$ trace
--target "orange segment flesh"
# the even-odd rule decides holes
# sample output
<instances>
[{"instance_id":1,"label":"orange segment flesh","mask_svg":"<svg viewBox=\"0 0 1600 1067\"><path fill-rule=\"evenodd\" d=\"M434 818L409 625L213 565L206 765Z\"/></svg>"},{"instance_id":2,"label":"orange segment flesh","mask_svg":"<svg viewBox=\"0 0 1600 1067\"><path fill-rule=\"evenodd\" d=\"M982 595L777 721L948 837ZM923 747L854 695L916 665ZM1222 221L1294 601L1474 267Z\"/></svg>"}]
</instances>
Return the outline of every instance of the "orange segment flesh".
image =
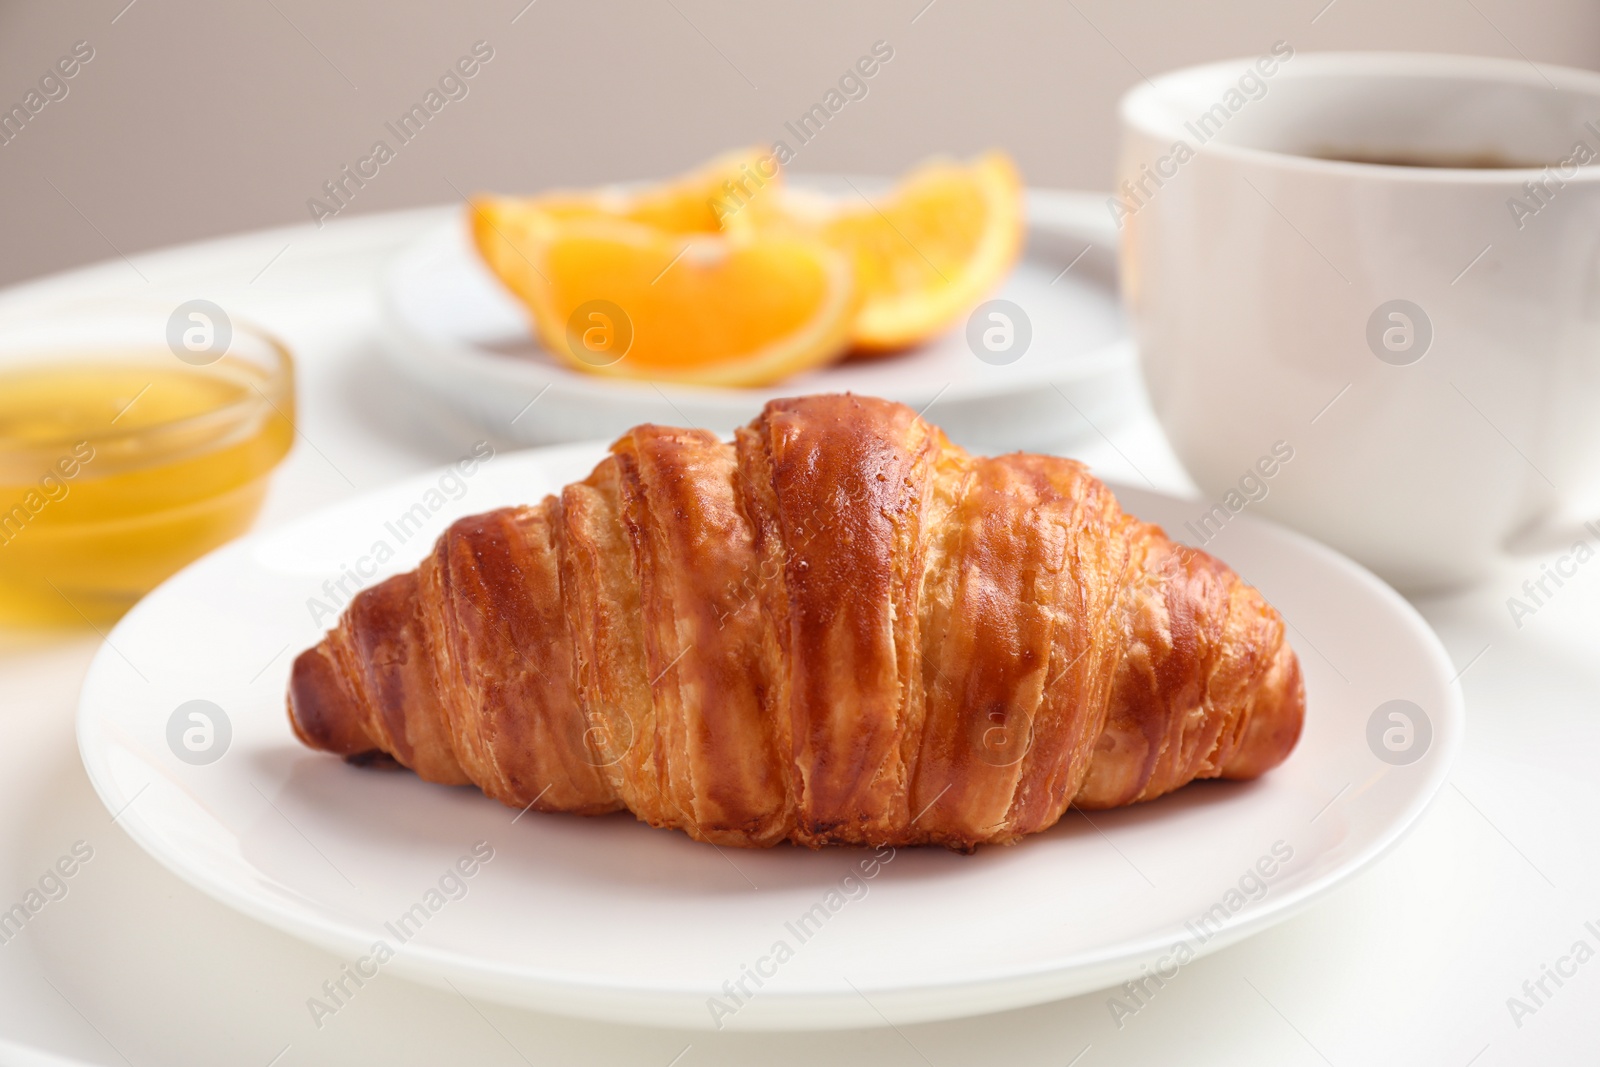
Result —
<instances>
[{"instance_id":1,"label":"orange segment flesh","mask_svg":"<svg viewBox=\"0 0 1600 1067\"><path fill-rule=\"evenodd\" d=\"M892 351L923 340L947 328L993 290L1013 266L1021 248L1023 227L1021 184L1015 168L1007 156L993 152L967 165L944 162L929 163L912 172L890 195L871 204L845 201L819 227L824 239L852 255L864 297L852 334L857 348L870 352Z\"/></svg>"},{"instance_id":2,"label":"orange segment flesh","mask_svg":"<svg viewBox=\"0 0 1600 1067\"><path fill-rule=\"evenodd\" d=\"M528 305L545 348L576 368L602 374L713 385L763 385L839 358L848 341L857 299L849 261L826 244L806 235L687 236L613 217L555 218L530 212L511 225L486 226L484 210L474 212L475 238L494 271Z\"/></svg>"},{"instance_id":3,"label":"orange segment flesh","mask_svg":"<svg viewBox=\"0 0 1600 1067\"><path fill-rule=\"evenodd\" d=\"M721 218L730 192L751 191L781 183L781 172L768 154L757 148L726 153L695 170L670 181L634 190L612 189L555 192L531 198L484 198L478 202L487 206L495 222L515 227L528 211L539 211L558 219L576 219L600 216L641 223L673 233L717 233L723 229Z\"/></svg>"}]
</instances>

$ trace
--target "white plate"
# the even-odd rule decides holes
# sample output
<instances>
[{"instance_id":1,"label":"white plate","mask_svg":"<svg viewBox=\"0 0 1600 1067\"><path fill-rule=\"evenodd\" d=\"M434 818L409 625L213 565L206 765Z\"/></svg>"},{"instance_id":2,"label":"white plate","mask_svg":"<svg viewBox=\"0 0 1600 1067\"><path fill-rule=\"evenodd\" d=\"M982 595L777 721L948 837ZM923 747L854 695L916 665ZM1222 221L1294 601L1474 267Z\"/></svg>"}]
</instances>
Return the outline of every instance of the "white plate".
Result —
<instances>
[{"instance_id":1,"label":"white plate","mask_svg":"<svg viewBox=\"0 0 1600 1067\"><path fill-rule=\"evenodd\" d=\"M982 362L968 347L962 326L903 356L823 368L762 389L709 388L602 378L569 369L540 348L529 332L525 311L486 269L470 244L463 216L426 235L392 261L383 279L384 352L394 367L412 382L504 439L529 446L616 436L640 422L692 425L728 433L768 398L808 393L853 391L895 399L921 409L937 400L933 417L955 441L977 451L1040 449L1087 434L1127 413L1140 387L1114 279L1116 239L1102 196L1034 191L1028 194L1028 244L1024 257L996 296L1019 305L1032 323L1032 342L1020 358L1003 366Z\"/></svg>"},{"instance_id":2,"label":"white plate","mask_svg":"<svg viewBox=\"0 0 1600 1067\"><path fill-rule=\"evenodd\" d=\"M1399 596L1354 564L1300 536L1241 516L1210 546L1262 589L1290 620L1307 679L1310 712L1302 742L1286 764L1256 783L1199 783L1153 804L1064 821L1016 846L964 856L936 850L902 850L858 891L843 881L870 854L854 850L721 850L614 815L599 819L512 812L469 789L431 786L407 774L360 769L300 747L286 724L283 694L291 657L321 635L308 602L386 543L396 556L377 576L413 564L452 517L539 496L588 472L601 450L590 444L502 456L480 468L426 530L402 542L385 523L423 501L441 479L427 475L220 549L148 595L115 629L88 672L77 725L83 761L101 798L130 836L182 878L237 909L334 951L354 967L382 940L397 952L383 970L500 1001L589 1017L688 1027L712 1026L713 997L733 1006L724 988L786 941L794 953L723 1026L766 1029L866 1026L985 1013L1090 991L1175 962L1174 946L1205 953L1281 920L1348 878L1394 844L1439 790L1462 735L1462 711L1449 660L1428 627ZM1432 743L1417 762L1393 767L1368 748L1368 720L1382 702L1413 700L1431 721ZM179 760L167 743L168 722L181 703L211 700L231 722L231 743L219 760L199 767ZM486 840L495 856L403 943L384 925L426 898L448 867ZM1199 505L1135 490L1118 490L1130 510L1177 530ZM803 944L789 926L843 884L854 892ZM1277 848L1293 853L1258 890L1249 873ZM1210 911L1219 931L1202 939L1191 924Z\"/></svg>"}]
</instances>

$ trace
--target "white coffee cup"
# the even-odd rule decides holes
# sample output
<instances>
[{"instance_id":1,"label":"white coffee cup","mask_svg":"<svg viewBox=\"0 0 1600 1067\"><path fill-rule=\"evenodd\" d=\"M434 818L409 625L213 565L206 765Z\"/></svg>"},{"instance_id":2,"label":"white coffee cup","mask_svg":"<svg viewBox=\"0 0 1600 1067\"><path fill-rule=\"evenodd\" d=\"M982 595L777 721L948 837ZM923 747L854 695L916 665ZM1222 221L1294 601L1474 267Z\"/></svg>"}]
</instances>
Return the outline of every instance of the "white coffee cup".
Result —
<instances>
[{"instance_id":1,"label":"white coffee cup","mask_svg":"<svg viewBox=\"0 0 1600 1067\"><path fill-rule=\"evenodd\" d=\"M1131 90L1122 101L1123 142L1116 194L1107 207L1122 229L1124 291L1154 408L1178 456L1210 499L1178 538L1203 543L1242 510L1282 520L1350 554L1404 589L1462 584L1487 574L1512 536L1549 519L1589 485L1600 465L1600 164L1600 124L1600 74L1498 59L1402 54L1300 54L1281 41L1264 56L1177 71ZM1427 166L1348 161L1352 158L1427 160Z\"/></svg>"}]
</instances>

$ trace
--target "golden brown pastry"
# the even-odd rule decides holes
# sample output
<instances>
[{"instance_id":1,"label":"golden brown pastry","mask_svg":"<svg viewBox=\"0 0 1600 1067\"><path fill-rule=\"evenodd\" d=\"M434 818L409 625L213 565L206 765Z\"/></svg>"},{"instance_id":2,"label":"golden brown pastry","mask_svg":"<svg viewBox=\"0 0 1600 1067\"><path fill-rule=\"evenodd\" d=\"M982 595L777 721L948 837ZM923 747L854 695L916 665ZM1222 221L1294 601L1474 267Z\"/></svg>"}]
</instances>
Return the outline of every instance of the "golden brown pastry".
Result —
<instances>
[{"instance_id":1,"label":"golden brown pastry","mask_svg":"<svg viewBox=\"0 0 1600 1067\"><path fill-rule=\"evenodd\" d=\"M867 397L829 395L774 401L729 444L706 432L643 425L623 436L589 477L536 505L498 510L456 521L418 568L360 593L324 641L295 660L289 691L290 721L303 743L361 762L390 758L435 783L474 784L511 807L590 814L626 808L642 820L724 846L939 843L956 849L1010 841L1055 824L1069 806L1097 810L1154 798L1200 777L1253 778L1282 762L1299 738L1305 704L1301 674L1278 613L1224 564L1123 513L1110 492L1075 461L1039 455L972 457L905 406Z\"/></svg>"}]
</instances>

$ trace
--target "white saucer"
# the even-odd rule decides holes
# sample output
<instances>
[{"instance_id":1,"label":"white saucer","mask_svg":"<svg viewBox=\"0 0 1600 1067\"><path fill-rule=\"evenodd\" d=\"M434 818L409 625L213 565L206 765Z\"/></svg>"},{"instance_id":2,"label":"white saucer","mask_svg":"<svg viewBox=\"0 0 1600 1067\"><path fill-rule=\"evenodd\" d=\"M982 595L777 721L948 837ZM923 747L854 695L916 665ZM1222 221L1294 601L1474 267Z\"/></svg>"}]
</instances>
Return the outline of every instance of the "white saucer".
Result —
<instances>
[{"instance_id":1,"label":"white saucer","mask_svg":"<svg viewBox=\"0 0 1600 1067\"><path fill-rule=\"evenodd\" d=\"M1288 763L1255 784L1199 783L1153 804L1064 821L1019 845L966 855L903 849L868 880L858 877L865 851L718 850L616 815L598 819L515 813L468 790L427 785L407 774L359 769L301 747L289 732L282 696L291 658L321 634L308 602L385 542L396 555L376 576L412 566L452 517L538 496L587 472L601 451L589 444L500 456L478 470L424 530L402 541L385 525L442 485L438 474L418 478L230 545L190 567L134 607L97 655L82 692L77 734L84 763L100 797L130 836L178 875L224 903L331 950L355 970L369 970L378 941L396 951L381 969L485 998L579 1016L673 1026L778 1029L868 1026L978 1014L1060 998L1126 979L1217 948L1284 919L1376 859L1415 822L1441 785L1462 737L1463 715L1449 660L1428 627L1401 598L1356 565L1300 536L1241 516L1209 546L1261 588L1289 619L1307 677L1310 706L1306 734ZM1381 761L1367 740L1374 709L1394 698L1415 702L1431 723L1431 744L1408 766ZM179 760L166 739L175 710L193 699L215 702L232 727L222 758L201 766ZM1199 505L1126 488L1117 494L1132 511L1178 531ZM793 926L835 889L842 899L802 942ZM468 879L440 881L480 841L494 852ZM420 903L426 916L398 930L387 927ZM769 958L780 940L794 953L775 969ZM777 970L756 990L745 970ZM440 886L458 898L428 907ZM751 996L731 999L741 979Z\"/></svg>"},{"instance_id":2,"label":"white saucer","mask_svg":"<svg viewBox=\"0 0 1600 1067\"><path fill-rule=\"evenodd\" d=\"M603 378L569 369L539 347L530 334L525 311L486 269L470 244L462 216L426 234L394 258L383 279L384 354L402 375L502 439L529 446L615 436L644 421L730 431L769 398L807 393L851 391L894 399L920 409L938 402L930 414L956 442L974 450L995 453L1017 449L1039 449L1082 435L1129 412L1139 394L1134 357L1120 308L1115 277L1117 235L1100 196L1035 190L1028 194L1028 244L1024 257L996 297L1014 302L1029 318L1033 335L1027 350L1012 363L993 365L975 357L960 326L914 351L891 358L829 366L762 389L725 389Z\"/></svg>"}]
</instances>

